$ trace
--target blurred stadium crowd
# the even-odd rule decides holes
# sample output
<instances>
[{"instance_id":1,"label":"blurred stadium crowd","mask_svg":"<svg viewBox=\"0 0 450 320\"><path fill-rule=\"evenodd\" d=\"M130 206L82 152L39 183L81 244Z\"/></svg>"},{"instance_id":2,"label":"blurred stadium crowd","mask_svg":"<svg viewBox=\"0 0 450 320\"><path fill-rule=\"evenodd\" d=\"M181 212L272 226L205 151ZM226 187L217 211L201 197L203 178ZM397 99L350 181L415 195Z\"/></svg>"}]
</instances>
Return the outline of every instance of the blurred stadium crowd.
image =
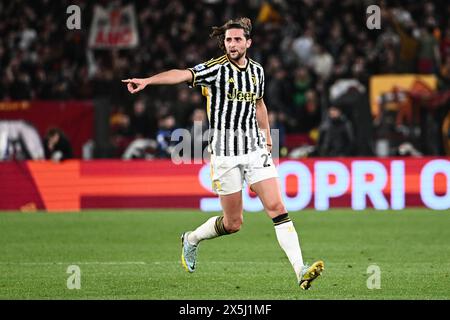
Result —
<instances>
[{"instance_id":1,"label":"blurred stadium crowd","mask_svg":"<svg viewBox=\"0 0 450 320\"><path fill-rule=\"evenodd\" d=\"M175 128L190 128L194 119L206 124L205 103L198 89L189 89L187 85L148 88L138 96L130 96L119 79L134 77L145 77L170 68L187 68L221 54L216 42L208 37L212 26L217 26L234 17L247 16L253 20L252 46L248 54L265 67L266 77L265 102L269 109L272 128L279 130L282 155L300 156L448 155L450 68L450 4L446 1L375 1L381 9L381 29L370 30L366 25L366 9L374 1L252 0L209 0L87 1L0 1L0 100L52 100L109 98L111 105L110 123L111 157L122 157L135 138L145 138L155 142L148 151L155 157L165 157L171 130ZM136 9L140 43L137 48L125 50L90 50L87 45L93 5L124 5L131 3ZM396 113L389 116L388 111L375 118L371 113L369 101L370 75L398 73L432 74L438 78L437 91L423 96L398 91L386 97L385 104L398 104ZM82 30L66 30L66 8L71 4L80 5L82 13ZM391 141L389 150L383 150L382 141ZM398 111L406 108L405 117L398 117ZM140 155L129 153L126 157L144 157ZM405 94L411 98L406 103Z\"/></svg>"}]
</instances>

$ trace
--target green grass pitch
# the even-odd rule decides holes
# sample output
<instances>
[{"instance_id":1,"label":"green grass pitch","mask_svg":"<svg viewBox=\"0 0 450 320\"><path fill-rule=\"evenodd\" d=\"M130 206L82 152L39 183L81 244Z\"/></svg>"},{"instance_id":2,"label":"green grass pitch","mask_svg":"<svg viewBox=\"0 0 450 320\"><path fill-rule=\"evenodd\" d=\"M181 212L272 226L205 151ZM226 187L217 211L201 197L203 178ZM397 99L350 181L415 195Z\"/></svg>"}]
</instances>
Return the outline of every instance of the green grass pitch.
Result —
<instances>
[{"instance_id":1,"label":"green grass pitch","mask_svg":"<svg viewBox=\"0 0 450 320\"><path fill-rule=\"evenodd\" d=\"M271 220L263 213L244 213L244 226L239 233L200 243L197 270L192 275L185 272L180 263L180 233L198 226L212 214L185 210L131 211L111 210L61 214L0 212L0 299L206 299L210 300L223 299L303 300L312 299L450 299L450 216L448 212L438 212L422 209L409 209L395 212L336 210L321 212L310 210L290 213L300 237L304 260L310 263L318 259L325 260L324 274L314 282L311 291L302 291L298 286L291 266L277 242ZM81 288L69 290L67 285L69 265L77 265L81 271ZM367 272L369 265L377 265L381 271L381 289L368 289L367 281L370 276Z\"/></svg>"}]
</instances>

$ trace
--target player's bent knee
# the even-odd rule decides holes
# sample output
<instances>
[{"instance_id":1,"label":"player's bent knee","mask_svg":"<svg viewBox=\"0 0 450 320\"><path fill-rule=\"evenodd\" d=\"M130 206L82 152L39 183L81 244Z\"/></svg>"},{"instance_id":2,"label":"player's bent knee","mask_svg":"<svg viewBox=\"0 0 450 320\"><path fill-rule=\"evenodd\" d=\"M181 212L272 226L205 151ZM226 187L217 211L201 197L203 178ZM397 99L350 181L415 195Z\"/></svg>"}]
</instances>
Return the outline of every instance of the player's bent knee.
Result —
<instances>
[{"instance_id":1,"label":"player's bent knee","mask_svg":"<svg viewBox=\"0 0 450 320\"><path fill-rule=\"evenodd\" d=\"M280 200L279 202L275 202L267 204L266 206L266 210L270 213L277 215L278 214L282 214L287 212L287 211L284 205Z\"/></svg>"},{"instance_id":2,"label":"player's bent knee","mask_svg":"<svg viewBox=\"0 0 450 320\"><path fill-rule=\"evenodd\" d=\"M226 224L225 227L226 231L230 233L235 233L239 231L242 225L243 221L243 219L241 218L239 219L235 219Z\"/></svg>"},{"instance_id":3,"label":"player's bent knee","mask_svg":"<svg viewBox=\"0 0 450 320\"><path fill-rule=\"evenodd\" d=\"M226 230L230 233L230 234L238 232L240 230L240 226L236 226L238 225L230 227L231 228Z\"/></svg>"},{"instance_id":4,"label":"player's bent knee","mask_svg":"<svg viewBox=\"0 0 450 320\"><path fill-rule=\"evenodd\" d=\"M242 224L242 222L235 222L230 225L229 230L227 227L227 231L230 233L234 233L238 232L241 228Z\"/></svg>"}]
</instances>

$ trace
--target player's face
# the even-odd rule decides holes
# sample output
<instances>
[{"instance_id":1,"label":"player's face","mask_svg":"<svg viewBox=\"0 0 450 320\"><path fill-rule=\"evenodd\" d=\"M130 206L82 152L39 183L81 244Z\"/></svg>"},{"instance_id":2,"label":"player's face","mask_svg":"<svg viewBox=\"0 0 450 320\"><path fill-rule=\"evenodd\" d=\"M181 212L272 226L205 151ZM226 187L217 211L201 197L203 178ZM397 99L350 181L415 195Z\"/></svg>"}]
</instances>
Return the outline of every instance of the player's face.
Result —
<instances>
[{"instance_id":1,"label":"player's face","mask_svg":"<svg viewBox=\"0 0 450 320\"><path fill-rule=\"evenodd\" d=\"M247 48L249 48L251 44L251 40L246 38L244 34L244 29L235 28L237 29L230 29L226 30L225 34L224 45L225 43L226 52L232 60L238 61L245 56Z\"/></svg>"}]
</instances>

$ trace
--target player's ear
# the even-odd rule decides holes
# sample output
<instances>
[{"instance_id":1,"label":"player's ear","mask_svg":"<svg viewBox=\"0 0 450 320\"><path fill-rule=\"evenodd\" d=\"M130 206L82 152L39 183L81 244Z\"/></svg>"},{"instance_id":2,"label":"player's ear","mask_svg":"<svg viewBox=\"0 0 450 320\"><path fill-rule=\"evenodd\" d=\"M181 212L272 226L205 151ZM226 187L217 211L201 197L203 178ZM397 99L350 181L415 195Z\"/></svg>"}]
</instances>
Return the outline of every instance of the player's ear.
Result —
<instances>
[{"instance_id":1,"label":"player's ear","mask_svg":"<svg viewBox=\"0 0 450 320\"><path fill-rule=\"evenodd\" d=\"M247 39L246 46L246 48L250 48L252 41L251 39Z\"/></svg>"}]
</instances>

